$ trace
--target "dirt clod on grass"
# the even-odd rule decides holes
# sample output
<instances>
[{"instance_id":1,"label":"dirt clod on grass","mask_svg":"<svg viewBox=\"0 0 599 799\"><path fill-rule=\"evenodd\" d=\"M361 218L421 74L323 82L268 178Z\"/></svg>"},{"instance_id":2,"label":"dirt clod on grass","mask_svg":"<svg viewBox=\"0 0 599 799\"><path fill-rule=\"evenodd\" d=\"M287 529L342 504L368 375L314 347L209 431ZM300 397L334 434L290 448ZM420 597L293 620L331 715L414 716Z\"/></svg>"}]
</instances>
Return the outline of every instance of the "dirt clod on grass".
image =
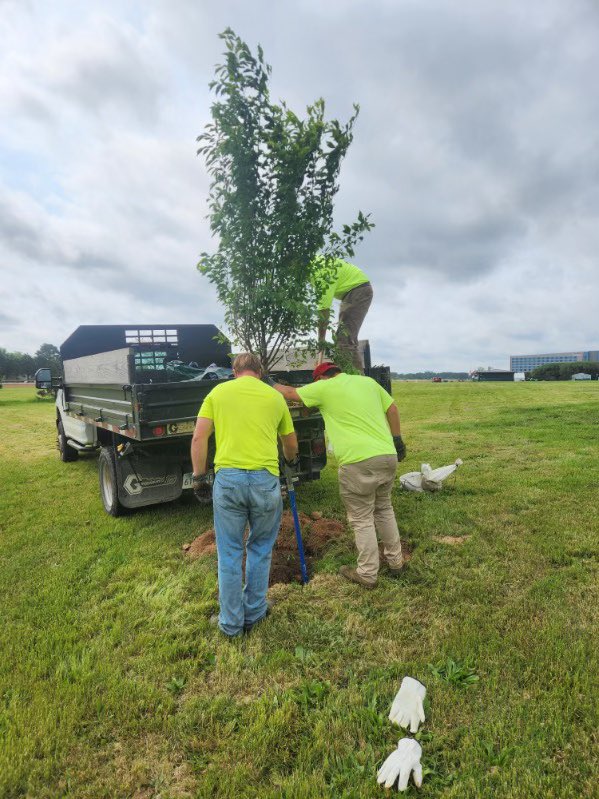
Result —
<instances>
[{"instance_id":1,"label":"dirt clod on grass","mask_svg":"<svg viewBox=\"0 0 599 799\"><path fill-rule=\"evenodd\" d=\"M433 538L436 542L452 546L457 546L461 545L467 541L471 536L466 535L464 536L434 536Z\"/></svg>"},{"instance_id":2,"label":"dirt clod on grass","mask_svg":"<svg viewBox=\"0 0 599 799\"><path fill-rule=\"evenodd\" d=\"M293 517L290 511L284 511L279 534L273 550L269 584L297 582L301 582L301 571L294 526ZM344 525L340 521L320 517L315 520L300 511L299 518L308 572L311 573L314 560L322 556L331 544L342 537L345 533ZM189 558L194 560L201 557L216 553L215 530L211 528L194 540L186 551Z\"/></svg>"}]
</instances>

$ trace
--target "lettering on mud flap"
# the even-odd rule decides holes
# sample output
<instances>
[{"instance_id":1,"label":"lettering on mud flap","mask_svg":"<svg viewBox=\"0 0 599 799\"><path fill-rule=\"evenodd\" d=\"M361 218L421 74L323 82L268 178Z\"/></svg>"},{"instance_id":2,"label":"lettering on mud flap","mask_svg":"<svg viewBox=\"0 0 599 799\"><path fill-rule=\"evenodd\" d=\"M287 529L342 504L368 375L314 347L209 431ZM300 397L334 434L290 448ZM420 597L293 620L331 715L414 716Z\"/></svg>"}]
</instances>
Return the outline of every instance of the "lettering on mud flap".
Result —
<instances>
[{"instance_id":1,"label":"lettering on mud flap","mask_svg":"<svg viewBox=\"0 0 599 799\"><path fill-rule=\"evenodd\" d=\"M139 478L134 474L128 475L123 484L125 490L130 496L141 494L144 489L159 486L173 486L177 481L177 475L168 475L164 477L152 478L154 477L145 477Z\"/></svg>"}]
</instances>

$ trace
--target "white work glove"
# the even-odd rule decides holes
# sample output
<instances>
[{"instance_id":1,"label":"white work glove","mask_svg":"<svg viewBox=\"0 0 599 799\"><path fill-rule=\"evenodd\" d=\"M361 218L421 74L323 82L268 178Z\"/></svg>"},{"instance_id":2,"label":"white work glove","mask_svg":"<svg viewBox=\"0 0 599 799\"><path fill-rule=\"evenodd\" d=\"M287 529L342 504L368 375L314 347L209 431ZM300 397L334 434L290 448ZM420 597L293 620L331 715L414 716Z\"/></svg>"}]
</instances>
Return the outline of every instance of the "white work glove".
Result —
<instances>
[{"instance_id":1,"label":"white work glove","mask_svg":"<svg viewBox=\"0 0 599 799\"><path fill-rule=\"evenodd\" d=\"M419 724L425 722L425 716L423 706L423 701L426 695L426 689L424 685L414 678L408 676L403 678L400 688L392 704L389 716L389 720L404 728L410 727L410 732L414 733L418 731Z\"/></svg>"},{"instance_id":2,"label":"white work glove","mask_svg":"<svg viewBox=\"0 0 599 799\"><path fill-rule=\"evenodd\" d=\"M390 788L398 778L398 791L406 791L411 773L413 773L414 784L419 788L422 784L422 767L420 761L422 750L420 745L416 740L409 738L404 738L398 741L398 747L387 758L377 773L377 782L384 785L386 789Z\"/></svg>"}]
</instances>

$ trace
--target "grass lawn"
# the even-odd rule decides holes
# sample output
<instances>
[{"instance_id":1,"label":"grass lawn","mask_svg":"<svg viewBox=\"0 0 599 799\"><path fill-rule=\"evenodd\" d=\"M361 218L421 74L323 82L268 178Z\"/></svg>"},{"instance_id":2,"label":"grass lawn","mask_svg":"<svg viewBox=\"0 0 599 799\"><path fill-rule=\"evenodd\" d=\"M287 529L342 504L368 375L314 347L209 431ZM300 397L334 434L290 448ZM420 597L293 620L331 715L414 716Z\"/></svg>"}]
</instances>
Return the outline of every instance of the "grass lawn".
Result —
<instances>
[{"instance_id":1,"label":"grass lawn","mask_svg":"<svg viewBox=\"0 0 599 799\"><path fill-rule=\"evenodd\" d=\"M227 643L208 622L217 607L215 559L188 562L180 548L211 525L211 513L190 500L143 510L118 520L105 515L100 503L95 458L63 465L55 449L52 402L36 400L33 388L0 389L0 797L179 799L184 797L317 799L385 796L376 783L375 772L402 734L386 717L402 676L414 675L427 684L427 721L420 731L425 779L420 793L411 787L406 796L470 799L597 797L598 661L599 383L395 384L409 452L399 471L415 470L423 460L437 466L463 458L456 482L438 495L395 494L395 504L403 538L415 548L402 580L383 577L371 593L344 581L335 573L341 564L355 562L350 535L325 556L310 586L276 586L272 592L278 602L270 619L242 640ZM328 467L321 481L301 488L299 507L342 519L334 468ZM434 536L471 536L459 547L438 543Z\"/></svg>"}]
</instances>

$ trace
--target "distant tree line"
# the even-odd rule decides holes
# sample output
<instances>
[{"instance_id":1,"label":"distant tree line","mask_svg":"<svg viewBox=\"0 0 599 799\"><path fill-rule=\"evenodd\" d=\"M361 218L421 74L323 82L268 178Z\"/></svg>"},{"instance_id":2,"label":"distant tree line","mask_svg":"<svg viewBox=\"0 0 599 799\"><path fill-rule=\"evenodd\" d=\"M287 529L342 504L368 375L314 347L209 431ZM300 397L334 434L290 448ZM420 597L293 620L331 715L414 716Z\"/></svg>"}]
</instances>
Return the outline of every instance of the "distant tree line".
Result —
<instances>
[{"instance_id":1,"label":"distant tree line","mask_svg":"<svg viewBox=\"0 0 599 799\"><path fill-rule=\"evenodd\" d=\"M0 379L9 380L32 378L38 368L49 367L54 375L59 375L61 368L60 352L56 346L48 343L43 343L34 355L16 351L12 352L0 347Z\"/></svg>"},{"instance_id":2,"label":"distant tree line","mask_svg":"<svg viewBox=\"0 0 599 799\"><path fill-rule=\"evenodd\" d=\"M440 377L446 379L452 379L456 380L468 378L468 372L448 372L444 371L442 372L424 371L426 372L410 373L401 373L391 372L392 379L430 380L434 377Z\"/></svg>"},{"instance_id":3,"label":"distant tree line","mask_svg":"<svg viewBox=\"0 0 599 799\"><path fill-rule=\"evenodd\" d=\"M599 362L579 362L555 363L551 363L539 366L527 374L527 379L544 380L570 380L573 374L582 373L590 374L599 380Z\"/></svg>"}]
</instances>

